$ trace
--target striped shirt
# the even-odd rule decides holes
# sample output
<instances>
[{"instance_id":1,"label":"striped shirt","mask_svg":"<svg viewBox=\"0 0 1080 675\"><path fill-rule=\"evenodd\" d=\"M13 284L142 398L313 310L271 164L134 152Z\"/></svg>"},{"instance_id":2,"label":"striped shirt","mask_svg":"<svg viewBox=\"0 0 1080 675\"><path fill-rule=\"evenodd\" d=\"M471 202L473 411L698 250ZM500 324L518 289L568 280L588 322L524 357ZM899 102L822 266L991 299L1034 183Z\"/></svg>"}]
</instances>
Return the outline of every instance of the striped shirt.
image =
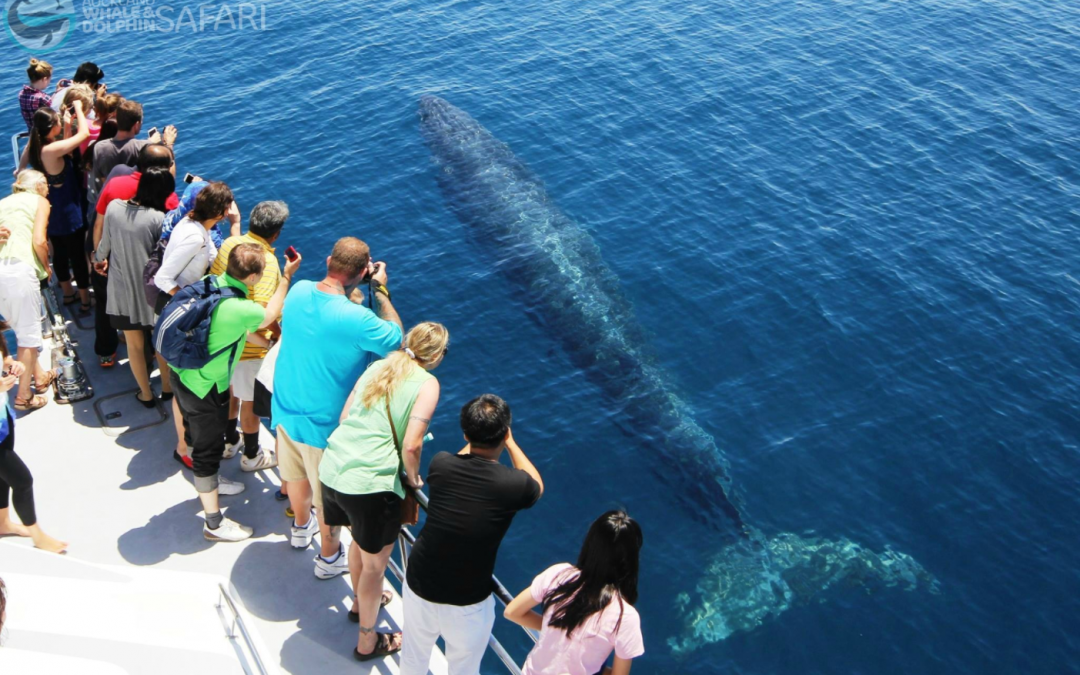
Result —
<instances>
[{"instance_id":1,"label":"striped shirt","mask_svg":"<svg viewBox=\"0 0 1080 675\"><path fill-rule=\"evenodd\" d=\"M226 271L230 252L236 245L247 243L259 245L264 250L265 266L262 278L256 286L248 288L250 299L265 307L276 291L280 280L280 267L273 248L262 238L249 232L240 236L227 238L219 249L210 271L211 275L222 275ZM246 342L240 361L264 359L269 350ZM268 329L260 333L268 339L272 336L272 331Z\"/></svg>"}]
</instances>

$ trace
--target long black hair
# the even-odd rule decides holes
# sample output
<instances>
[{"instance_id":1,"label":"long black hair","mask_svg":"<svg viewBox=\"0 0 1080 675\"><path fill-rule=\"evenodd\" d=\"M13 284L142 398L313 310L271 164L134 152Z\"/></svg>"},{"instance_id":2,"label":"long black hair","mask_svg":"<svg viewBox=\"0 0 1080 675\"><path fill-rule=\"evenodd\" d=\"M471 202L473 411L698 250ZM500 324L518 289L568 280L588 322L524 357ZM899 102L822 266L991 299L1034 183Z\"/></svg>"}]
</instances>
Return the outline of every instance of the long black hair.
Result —
<instances>
[{"instance_id":1,"label":"long black hair","mask_svg":"<svg viewBox=\"0 0 1080 675\"><path fill-rule=\"evenodd\" d=\"M53 128L61 122L59 113L48 106L44 106L36 110L32 118L32 124L28 149L28 157L31 167L43 173L48 173L45 168L41 156L42 150L48 143L47 138Z\"/></svg>"},{"instance_id":2,"label":"long black hair","mask_svg":"<svg viewBox=\"0 0 1080 675\"><path fill-rule=\"evenodd\" d=\"M167 168L159 167L153 167L141 174L136 192L132 201L141 206L147 207L164 213L168 210L165 205L168 198L175 189L175 178Z\"/></svg>"},{"instance_id":3,"label":"long black hair","mask_svg":"<svg viewBox=\"0 0 1080 675\"><path fill-rule=\"evenodd\" d=\"M543 599L544 612L554 607L548 625L565 630L567 638L593 615L602 611L613 601L619 601L620 612L616 632L621 624L624 601L634 606L638 596L637 584L639 567L639 553L644 539L639 524L621 510L613 510L605 513L593 522L582 546L576 566L579 574L548 592Z\"/></svg>"}]
</instances>

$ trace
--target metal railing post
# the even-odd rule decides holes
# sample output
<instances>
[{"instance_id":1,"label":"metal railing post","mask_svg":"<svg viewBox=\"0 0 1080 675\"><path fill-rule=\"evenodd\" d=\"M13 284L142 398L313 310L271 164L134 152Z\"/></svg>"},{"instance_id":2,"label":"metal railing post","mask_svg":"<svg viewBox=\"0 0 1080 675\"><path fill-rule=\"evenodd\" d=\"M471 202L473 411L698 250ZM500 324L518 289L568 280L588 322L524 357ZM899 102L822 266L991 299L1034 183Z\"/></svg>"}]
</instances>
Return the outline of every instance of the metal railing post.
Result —
<instances>
[{"instance_id":1,"label":"metal railing post","mask_svg":"<svg viewBox=\"0 0 1080 675\"><path fill-rule=\"evenodd\" d=\"M241 635L254 661L260 675L268 675L260 654L235 604L223 583L219 583L219 601L216 607L221 611L226 605L232 615L232 622L227 633L228 639L236 639L237 627Z\"/></svg>"}]
</instances>

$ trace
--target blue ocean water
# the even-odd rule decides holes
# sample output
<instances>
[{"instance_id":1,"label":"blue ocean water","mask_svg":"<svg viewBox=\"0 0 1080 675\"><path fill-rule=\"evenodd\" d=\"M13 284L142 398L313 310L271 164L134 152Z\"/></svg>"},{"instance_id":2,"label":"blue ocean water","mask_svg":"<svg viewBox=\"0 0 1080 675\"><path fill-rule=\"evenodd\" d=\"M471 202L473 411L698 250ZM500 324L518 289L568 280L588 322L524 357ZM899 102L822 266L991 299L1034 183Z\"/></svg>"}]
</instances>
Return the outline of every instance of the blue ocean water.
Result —
<instances>
[{"instance_id":1,"label":"blue ocean water","mask_svg":"<svg viewBox=\"0 0 1080 675\"><path fill-rule=\"evenodd\" d=\"M817 1L740 3L676 0L490 3L452 0L423 3L267 2L266 30L145 32L76 33L47 58L66 77L86 58L102 65L111 89L145 103L146 126L178 126L178 169L229 182L245 212L259 199L285 199L293 213L282 240L308 256L302 275L315 279L333 240L347 234L363 237L388 265L396 302L406 323L436 319L450 327L453 349L438 374L444 390L429 451L458 448L456 410L471 395L493 390L512 402L516 436L544 474L548 493L534 510L518 517L503 547L497 573L515 591L550 563L572 559L591 518L614 505L625 505L645 528L640 603L647 648L634 673L793 673L956 674L1080 672L1080 590L1073 546L1080 536L1077 453L1080 286L1075 244L1080 215L1080 121L1075 111L1080 63L1080 7L1064 2ZM593 236L651 336L656 355L727 456L749 520L765 532L852 539L877 551L889 546L911 555L939 580L940 594L840 587L761 626L675 659L666 640L685 634L675 597L695 588L721 538L678 500L647 445L568 357L499 267L501 260L475 242L446 207L418 128L417 101L436 93L473 115L543 178L554 201ZM27 56L5 41L1 91L10 92L6 128L22 129L15 102ZM528 645L516 629L500 625L496 632L521 659Z\"/></svg>"}]
</instances>

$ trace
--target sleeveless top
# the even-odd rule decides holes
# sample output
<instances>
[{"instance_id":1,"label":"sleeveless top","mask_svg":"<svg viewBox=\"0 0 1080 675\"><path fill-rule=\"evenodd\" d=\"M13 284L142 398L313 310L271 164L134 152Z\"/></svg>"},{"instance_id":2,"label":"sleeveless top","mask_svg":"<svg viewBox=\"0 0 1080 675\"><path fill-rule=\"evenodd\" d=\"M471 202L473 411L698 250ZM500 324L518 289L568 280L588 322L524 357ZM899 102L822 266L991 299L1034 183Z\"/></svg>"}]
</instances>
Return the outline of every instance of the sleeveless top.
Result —
<instances>
[{"instance_id":1,"label":"sleeveless top","mask_svg":"<svg viewBox=\"0 0 1080 675\"><path fill-rule=\"evenodd\" d=\"M33 229L38 207L38 197L37 193L19 192L0 200L0 223L7 227L11 232L8 240L0 246L0 258L9 258L18 260L34 268L39 280L46 278L44 268L33 251Z\"/></svg>"},{"instance_id":2,"label":"sleeveless top","mask_svg":"<svg viewBox=\"0 0 1080 675\"><path fill-rule=\"evenodd\" d=\"M400 477L401 464L386 412L385 399L381 399L372 409L364 407L360 394L382 362L376 361L360 378L354 390L356 394L347 417L330 436L319 467L319 476L322 483L341 493L354 495L393 492L401 498L405 496ZM390 409L399 443L404 443L408 420L421 386L435 377L415 363L412 371L396 386L390 401Z\"/></svg>"},{"instance_id":3,"label":"sleeveless top","mask_svg":"<svg viewBox=\"0 0 1080 675\"><path fill-rule=\"evenodd\" d=\"M79 177L70 156L65 156L64 161L64 167L59 174L46 174L49 190L48 197L51 207L47 234L51 237L58 237L72 234L83 227L83 216L81 206L82 192L79 185Z\"/></svg>"}]
</instances>

